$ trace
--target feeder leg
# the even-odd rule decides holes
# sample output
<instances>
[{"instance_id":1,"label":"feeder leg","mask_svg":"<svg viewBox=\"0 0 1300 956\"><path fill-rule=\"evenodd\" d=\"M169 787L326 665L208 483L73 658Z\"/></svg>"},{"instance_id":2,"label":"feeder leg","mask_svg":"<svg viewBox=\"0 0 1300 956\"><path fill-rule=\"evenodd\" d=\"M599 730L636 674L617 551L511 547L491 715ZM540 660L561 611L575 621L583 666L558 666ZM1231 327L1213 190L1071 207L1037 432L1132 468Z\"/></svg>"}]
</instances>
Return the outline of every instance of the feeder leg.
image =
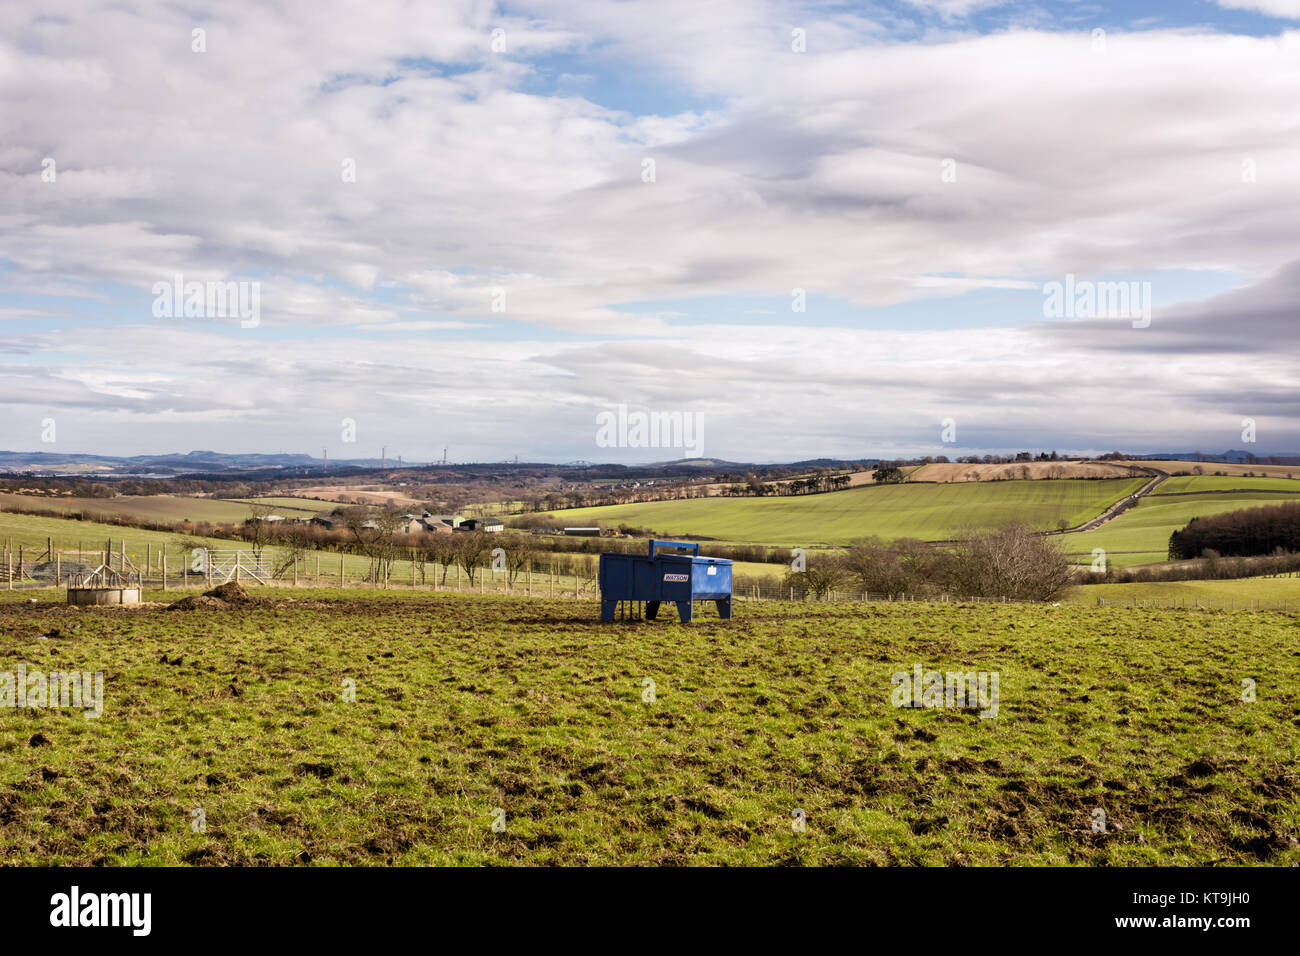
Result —
<instances>
[{"instance_id":1,"label":"feeder leg","mask_svg":"<svg viewBox=\"0 0 1300 956\"><path fill-rule=\"evenodd\" d=\"M601 618L602 622L613 622L616 608L619 602L615 600L605 600L601 602Z\"/></svg>"},{"instance_id":2,"label":"feeder leg","mask_svg":"<svg viewBox=\"0 0 1300 956\"><path fill-rule=\"evenodd\" d=\"M647 620L655 620L659 611L660 603L659 601L650 601L645 604L646 609L645 616Z\"/></svg>"},{"instance_id":3,"label":"feeder leg","mask_svg":"<svg viewBox=\"0 0 1300 956\"><path fill-rule=\"evenodd\" d=\"M691 623L693 619L693 602L688 600L686 601L675 601L679 615L679 619L681 623Z\"/></svg>"},{"instance_id":4,"label":"feeder leg","mask_svg":"<svg viewBox=\"0 0 1300 956\"><path fill-rule=\"evenodd\" d=\"M731 599L720 599L715 601L720 619L726 620L730 620L732 616Z\"/></svg>"}]
</instances>

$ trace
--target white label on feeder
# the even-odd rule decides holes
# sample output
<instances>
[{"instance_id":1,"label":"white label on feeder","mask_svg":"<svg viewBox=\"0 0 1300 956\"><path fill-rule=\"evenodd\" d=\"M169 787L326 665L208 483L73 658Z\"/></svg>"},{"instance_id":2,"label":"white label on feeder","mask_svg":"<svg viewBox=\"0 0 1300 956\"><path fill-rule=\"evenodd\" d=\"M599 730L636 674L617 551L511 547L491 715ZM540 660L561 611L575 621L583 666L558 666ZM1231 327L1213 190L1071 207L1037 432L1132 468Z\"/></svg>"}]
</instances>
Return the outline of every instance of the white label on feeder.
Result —
<instances>
[{"instance_id":1,"label":"white label on feeder","mask_svg":"<svg viewBox=\"0 0 1300 956\"><path fill-rule=\"evenodd\" d=\"M707 572L708 575L715 575L717 572L716 566L709 566Z\"/></svg>"},{"instance_id":2,"label":"white label on feeder","mask_svg":"<svg viewBox=\"0 0 1300 956\"><path fill-rule=\"evenodd\" d=\"M689 578L688 574L672 573L664 573L663 580L667 582L687 582Z\"/></svg>"}]
</instances>

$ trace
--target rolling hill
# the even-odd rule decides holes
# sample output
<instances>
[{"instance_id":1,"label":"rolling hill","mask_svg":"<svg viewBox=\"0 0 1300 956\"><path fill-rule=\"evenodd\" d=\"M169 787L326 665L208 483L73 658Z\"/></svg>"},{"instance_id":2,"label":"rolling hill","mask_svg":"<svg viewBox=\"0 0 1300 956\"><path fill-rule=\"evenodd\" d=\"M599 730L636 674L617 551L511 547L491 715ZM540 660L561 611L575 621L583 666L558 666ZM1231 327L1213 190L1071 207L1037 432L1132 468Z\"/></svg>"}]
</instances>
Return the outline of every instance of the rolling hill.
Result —
<instances>
[{"instance_id":1,"label":"rolling hill","mask_svg":"<svg viewBox=\"0 0 1300 956\"><path fill-rule=\"evenodd\" d=\"M887 539L910 537L926 540L944 540L958 535L963 528L995 526L1018 520L1044 530L1055 529L1061 520L1072 526L1097 516L1112 504L1141 487L1145 479L1131 479L1007 481L928 484L867 485L827 494L762 498L702 498L563 510L549 513L559 525L631 525L665 535L689 535L721 540L791 546L846 544L856 538L875 536Z\"/></svg>"}]
</instances>

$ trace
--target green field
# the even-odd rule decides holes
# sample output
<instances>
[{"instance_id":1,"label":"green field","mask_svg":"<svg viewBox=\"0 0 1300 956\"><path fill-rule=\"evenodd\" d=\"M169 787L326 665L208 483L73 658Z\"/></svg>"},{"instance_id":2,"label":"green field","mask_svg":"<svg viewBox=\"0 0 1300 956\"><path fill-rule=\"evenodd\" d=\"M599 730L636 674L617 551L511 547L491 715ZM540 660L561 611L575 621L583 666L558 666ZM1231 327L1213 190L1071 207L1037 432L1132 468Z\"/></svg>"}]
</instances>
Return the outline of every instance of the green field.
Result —
<instances>
[{"instance_id":1,"label":"green field","mask_svg":"<svg viewBox=\"0 0 1300 956\"><path fill-rule=\"evenodd\" d=\"M287 516L298 516L298 512L306 516L332 512L341 505L337 502L320 500L316 499L292 496L270 496L246 499L247 501L270 506L276 509L276 513L283 514Z\"/></svg>"},{"instance_id":2,"label":"green field","mask_svg":"<svg viewBox=\"0 0 1300 956\"><path fill-rule=\"evenodd\" d=\"M1099 599L1107 603L1130 604L1147 602L1155 606L1170 607L1182 605L1218 608L1262 608L1300 610L1300 577L1257 577L1239 579L1120 583L1104 583L1073 588L1065 600L1075 604L1096 605Z\"/></svg>"},{"instance_id":3,"label":"green field","mask_svg":"<svg viewBox=\"0 0 1300 956\"><path fill-rule=\"evenodd\" d=\"M764 498L705 498L565 510L549 513L557 522L570 527L598 523L608 526L625 524L668 536L685 534L721 540L795 546L815 544L845 544L859 537L948 539L971 527L993 527L1016 519L1042 529L1055 528L1061 519L1073 526L1103 513L1107 507L1146 484L1144 479L1003 481L979 483L868 485L828 494Z\"/></svg>"},{"instance_id":4,"label":"green field","mask_svg":"<svg viewBox=\"0 0 1300 956\"><path fill-rule=\"evenodd\" d=\"M1233 491L1274 491L1300 494L1300 480L1281 478L1253 478L1226 476L1173 476L1162 483L1152 492L1153 496L1189 493ZM1278 501L1289 500L1279 494Z\"/></svg>"},{"instance_id":5,"label":"green field","mask_svg":"<svg viewBox=\"0 0 1300 956\"><path fill-rule=\"evenodd\" d=\"M250 517L249 501L166 495L136 496L120 496L113 498L86 498L37 496L0 493L0 509L18 508L56 511L66 514L82 513L102 517L122 516L128 519L150 522L179 522L238 523ZM321 502L321 507L289 509L276 512L286 517L310 517L328 508ZM302 503L306 499L291 499Z\"/></svg>"},{"instance_id":6,"label":"green field","mask_svg":"<svg viewBox=\"0 0 1300 956\"><path fill-rule=\"evenodd\" d=\"M1040 864L1113 865L1300 864L1300 784L1295 752L1300 664L1294 615L1067 607L939 604L741 604L732 623L599 625L595 603L443 596L264 591L254 605L219 610L75 609L0 600L0 669L103 671L103 716L90 720L78 711L28 708L0 711L0 864L182 864ZM898 709L891 704L891 676L914 666L998 673L998 714L982 720L975 709ZM1246 677L1259 682L1255 703L1241 699ZM796 808L806 816L805 833L791 827Z\"/></svg>"},{"instance_id":7,"label":"green field","mask_svg":"<svg viewBox=\"0 0 1300 956\"><path fill-rule=\"evenodd\" d=\"M1108 562L1120 567L1167 561L1169 537L1173 532L1182 528L1194 517L1212 515L1262 505L1275 505L1290 499L1286 496L1257 492L1244 492L1237 494L1211 494L1173 497L1153 495L1140 499L1137 505L1093 530L1065 536L1063 547L1082 563L1091 562L1093 548L1106 550Z\"/></svg>"},{"instance_id":8,"label":"green field","mask_svg":"<svg viewBox=\"0 0 1300 956\"><path fill-rule=\"evenodd\" d=\"M81 548L83 561L95 562L110 538L115 556L125 540L128 558L139 568L143 568L151 547L155 562L164 547L168 550L168 569L174 574L182 568L181 553L187 545L220 549L249 548L248 544L236 540L186 535L70 519L52 518L0 511L0 542L11 545L14 562L20 545L24 550L26 562L34 561L46 548L47 537L52 539L55 549L63 553L63 560L75 560ZM364 555L310 550L305 553L299 569L304 581L319 568L327 583L337 583L341 557L347 581L360 583L368 574L371 562ZM391 581L400 586L410 584L412 567L410 560L398 560L393 563ZM568 589L575 583L570 575L557 576L558 586ZM489 587L503 588L504 574L489 577ZM431 587L433 577L439 570L432 564L426 566L426 581ZM750 574L765 574L767 568L780 566L753 565ZM538 594L549 579L539 575L536 580ZM589 556L594 566L595 556L574 555L575 563ZM457 576L453 570L448 579L454 582Z\"/></svg>"},{"instance_id":9,"label":"green field","mask_svg":"<svg viewBox=\"0 0 1300 956\"><path fill-rule=\"evenodd\" d=\"M47 537L52 538L55 548L70 551L83 547L87 549L102 549L106 540L110 538L115 542L125 539L132 550L142 550L147 543L159 549L165 544L175 549L182 537L179 533L141 529L102 523L96 521L46 517L0 511L0 539L10 542L15 550L20 544L29 550L45 548ZM193 538L210 547L233 547L235 542L213 538Z\"/></svg>"}]
</instances>

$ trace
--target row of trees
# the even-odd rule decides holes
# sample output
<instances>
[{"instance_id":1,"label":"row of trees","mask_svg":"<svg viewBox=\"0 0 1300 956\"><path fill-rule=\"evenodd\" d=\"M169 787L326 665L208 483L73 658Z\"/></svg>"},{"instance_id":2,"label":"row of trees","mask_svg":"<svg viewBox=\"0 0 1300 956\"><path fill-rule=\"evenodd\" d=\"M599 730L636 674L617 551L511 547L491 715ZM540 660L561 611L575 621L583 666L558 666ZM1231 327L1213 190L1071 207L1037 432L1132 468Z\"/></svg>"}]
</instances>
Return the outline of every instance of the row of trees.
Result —
<instances>
[{"instance_id":1,"label":"row of trees","mask_svg":"<svg viewBox=\"0 0 1300 956\"><path fill-rule=\"evenodd\" d=\"M1095 574L1094 580L1118 583L1234 579L1250 577L1300 573L1300 553L1280 551L1264 556L1224 557L1210 549L1201 558L1172 565L1117 568L1108 564L1105 574Z\"/></svg>"},{"instance_id":2,"label":"row of trees","mask_svg":"<svg viewBox=\"0 0 1300 956\"><path fill-rule=\"evenodd\" d=\"M845 553L825 556L809 563L805 571L788 573L783 584L804 597L821 598L835 590L856 590L878 595L950 596L1045 601L1057 598L1074 582L1074 572L1057 539L1045 537L1024 526L1011 526L996 531L968 532L960 543L942 547L912 539L884 543L875 538L849 547Z\"/></svg>"},{"instance_id":3,"label":"row of trees","mask_svg":"<svg viewBox=\"0 0 1300 956\"><path fill-rule=\"evenodd\" d=\"M757 475L748 475L743 482L726 486L723 493L728 496L754 496L758 497L811 494L845 489L849 487L852 477L848 474L838 474L820 473L814 475L782 481L765 481Z\"/></svg>"},{"instance_id":4,"label":"row of trees","mask_svg":"<svg viewBox=\"0 0 1300 956\"><path fill-rule=\"evenodd\" d=\"M343 528L337 530L290 522L267 522L259 515L243 524L243 536L257 555L267 548L275 549L276 557L275 573L280 576L311 550L331 545L337 550L361 555L370 559L370 580L380 584L390 578L394 561L410 560L432 564L441 568L441 583L445 584L449 573L459 567L472 587L479 573L492 563L493 551L501 549L501 567L512 585L519 574L536 565L540 552L536 538L527 534L488 534L480 531L437 534L428 532L406 533L402 509L395 507L376 509L356 507L342 510Z\"/></svg>"},{"instance_id":5,"label":"row of trees","mask_svg":"<svg viewBox=\"0 0 1300 956\"><path fill-rule=\"evenodd\" d=\"M1272 555L1275 551L1300 551L1300 502L1290 502L1277 505L1244 509L1211 516L1194 518L1182 529L1173 533L1170 538L1168 552L1171 561L1198 557L1210 550L1222 556Z\"/></svg>"}]
</instances>

